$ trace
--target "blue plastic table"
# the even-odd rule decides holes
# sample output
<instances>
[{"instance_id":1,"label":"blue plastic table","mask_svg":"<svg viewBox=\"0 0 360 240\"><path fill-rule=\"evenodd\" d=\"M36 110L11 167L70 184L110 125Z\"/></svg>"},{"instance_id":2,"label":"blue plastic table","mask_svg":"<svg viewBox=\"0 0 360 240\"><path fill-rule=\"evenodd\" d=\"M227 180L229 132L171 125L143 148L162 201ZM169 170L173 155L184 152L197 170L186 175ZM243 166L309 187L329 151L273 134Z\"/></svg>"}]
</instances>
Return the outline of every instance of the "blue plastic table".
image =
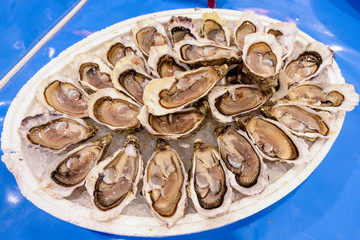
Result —
<instances>
[{"instance_id":1,"label":"blue plastic table","mask_svg":"<svg viewBox=\"0 0 360 240\"><path fill-rule=\"evenodd\" d=\"M307 180L291 193L273 205L250 217L221 228L191 235L171 237L175 239L319 239L360 239L360 126L360 111L358 107L347 115L341 133L329 153L320 165ZM216 7L236 10L257 9L269 16L283 21L293 19L300 29L314 38L331 46L336 53L336 59L347 82L353 84L360 93L360 68L358 63L360 59L360 4L355 0L280 0L276 1L260 0L227 1L218 0ZM90 34L122 20L153 12L181 8L207 7L206 0L191 1L187 0L161 0L97 1L89 0L63 28L40 49L20 71L16 73L0 91L0 133L2 130L4 117L12 100L23 85L43 66L65 49ZM13 1L0 0L0 79L4 76L35 44L79 2L74 0L28 1L21 0ZM138 239L134 237L108 235L81 228L58 219L40 210L22 196L13 176L0 161L0 239Z\"/></svg>"}]
</instances>

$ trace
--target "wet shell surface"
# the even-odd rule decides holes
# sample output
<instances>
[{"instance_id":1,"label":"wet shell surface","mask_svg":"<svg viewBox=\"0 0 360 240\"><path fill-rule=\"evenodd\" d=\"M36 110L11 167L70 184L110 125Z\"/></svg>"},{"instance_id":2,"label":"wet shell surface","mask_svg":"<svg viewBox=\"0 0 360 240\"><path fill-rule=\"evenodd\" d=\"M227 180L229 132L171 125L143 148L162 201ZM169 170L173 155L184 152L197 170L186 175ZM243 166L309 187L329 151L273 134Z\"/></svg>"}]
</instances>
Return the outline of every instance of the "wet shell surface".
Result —
<instances>
[{"instance_id":1,"label":"wet shell surface","mask_svg":"<svg viewBox=\"0 0 360 240\"><path fill-rule=\"evenodd\" d=\"M59 159L61 160L52 162L44 172L39 181L42 189L55 198L63 198L68 196L77 188L83 185L90 170L98 164L102 159L112 139L112 135L108 133L101 138L95 141L81 145Z\"/></svg>"},{"instance_id":2,"label":"wet shell surface","mask_svg":"<svg viewBox=\"0 0 360 240\"><path fill-rule=\"evenodd\" d=\"M231 186L239 192L246 195L255 195L261 193L265 188L268 183L267 165L264 162L262 157L256 151L251 140L250 140L245 132L227 125L226 127L221 127L216 129L217 141L220 155L226 166L229 171L228 175L229 175Z\"/></svg>"},{"instance_id":3,"label":"wet shell surface","mask_svg":"<svg viewBox=\"0 0 360 240\"><path fill-rule=\"evenodd\" d=\"M208 9L182 9L130 19L93 34L59 55L37 73L21 90L12 103L5 119L1 141L4 163L14 175L23 195L40 208L53 215L64 220L86 228L114 234L144 236L166 236L192 233L215 228L243 219L269 206L290 192L310 175L326 155L339 133L346 111L352 110L358 103L359 97L352 85L345 83L329 47L325 45L329 58L321 57L323 65L316 65L316 54L306 56L304 61L298 56L307 51L318 52L321 46L303 32L298 31L293 50L279 71L275 66L286 57L284 50L293 47L287 41L283 41L275 27L278 21L252 13L216 9L219 25L230 28L233 35L229 47L211 39L222 39L220 28L207 32L207 39L186 38L173 46L166 30L167 24L173 16L190 17L196 31L200 33L204 19L216 19L215 11ZM187 205L186 185L192 162L192 147L195 139L201 139L215 149L219 146L219 153L214 153L226 175L227 190L232 191L233 198L223 197L231 204L210 209L198 208L189 200ZM120 91L113 88L89 89L79 83L79 62L98 62L97 56L114 72L127 64L140 69L155 79L144 83L144 105L140 103L126 88ZM20 133L22 129L45 124L52 120L36 121L44 117L32 117L47 114L71 119L71 123L98 128L95 138L64 146L65 151L58 155L61 150L52 150L26 143ZM142 155L147 167L145 171L139 170L145 174L144 181L137 184L137 174L131 186L131 193L119 201L124 195L115 193L112 203L96 199L95 194L102 195L106 185L102 181L112 182L116 157L120 155L126 158L136 155L133 147L122 146L130 132L134 132L139 144L135 152ZM286 114L307 112L321 117L330 129L326 136L299 134L290 129L295 126L295 130L302 128L302 124L291 122L287 116L284 122L265 112L283 105L294 106ZM273 74L264 75L253 72L245 65L248 55L239 44L252 36L271 36L271 43L267 42L271 51L260 51L261 59L257 64L267 62L275 69ZM247 88L260 89L266 103L254 104L252 100L250 106L240 113L227 112L236 101L239 82ZM212 108L217 103L209 98L218 92L229 106L221 108L228 118L223 120L209 114L205 117L206 101ZM102 136L107 139L108 150L97 165L94 160L87 166L86 161L102 151L96 147L88 152L91 144ZM149 59L159 59L157 49L166 49L167 56L163 62L171 66L157 74L148 67ZM200 174L199 183L203 190L209 186L216 194L219 184ZM92 78L101 78L104 71L96 66L82 70ZM291 84L280 74L294 72L306 73ZM241 142L254 158L241 160L242 150L237 142ZM189 60L182 59L176 47L183 43L187 45L183 52ZM152 124L158 125L157 129L152 129L143 120L152 117ZM157 136L171 140L171 146L164 140L160 140L154 151ZM281 31L284 40L288 32L294 32L293 27ZM128 169L128 165L116 164L116 169ZM42 94L50 85L53 95ZM266 41L262 38L251 40L262 45ZM276 57L276 63L266 56L272 54ZM126 171L121 171L127 180L131 178ZM83 183L87 177L89 193ZM185 70L174 67L175 63L183 66ZM129 86L137 88L134 81L130 81ZM231 119L231 128L224 125ZM186 30L177 32L180 36L185 34ZM236 31L241 37L237 41L235 37ZM95 205L101 201L102 210ZM239 124L242 130L235 128L234 124ZM316 68L315 74L306 74ZM51 175L62 184L56 184ZM219 141L226 136L231 140ZM74 174L79 165L82 170ZM159 75L164 72L173 76ZM248 44L248 53L253 44ZM231 134L225 130L234 129ZM265 30L266 26L274 31ZM175 56L173 62L169 56ZM135 189L142 188L141 193Z\"/></svg>"},{"instance_id":4,"label":"wet shell surface","mask_svg":"<svg viewBox=\"0 0 360 240\"><path fill-rule=\"evenodd\" d=\"M92 205L93 205L92 216L95 220L104 221L116 217L121 213L125 206L129 204L134 199L137 192L137 183L142 179L143 166L142 155L140 151L138 141L135 136L129 135L123 147L104 160L92 169L87 176L85 186L90 196Z\"/></svg>"},{"instance_id":5,"label":"wet shell surface","mask_svg":"<svg viewBox=\"0 0 360 240\"><path fill-rule=\"evenodd\" d=\"M190 199L191 198L195 208L201 217L213 217L224 214L228 211L232 201L233 196L229 181L228 172L220 156L216 150L206 143L199 139L196 139L193 146L194 151L193 153L189 184L187 188Z\"/></svg>"},{"instance_id":6,"label":"wet shell surface","mask_svg":"<svg viewBox=\"0 0 360 240\"><path fill-rule=\"evenodd\" d=\"M174 148L170 146L168 142L162 139L158 139L156 147L146 166L144 177L143 190L143 196L145 197L146 201L150 207L152 215L162 224L168 227L172 226L179 218L183 217L186 204L186 192L185 188L187 183L187 175L182 161L179 154Z\"/></svg>"}]
</instances>

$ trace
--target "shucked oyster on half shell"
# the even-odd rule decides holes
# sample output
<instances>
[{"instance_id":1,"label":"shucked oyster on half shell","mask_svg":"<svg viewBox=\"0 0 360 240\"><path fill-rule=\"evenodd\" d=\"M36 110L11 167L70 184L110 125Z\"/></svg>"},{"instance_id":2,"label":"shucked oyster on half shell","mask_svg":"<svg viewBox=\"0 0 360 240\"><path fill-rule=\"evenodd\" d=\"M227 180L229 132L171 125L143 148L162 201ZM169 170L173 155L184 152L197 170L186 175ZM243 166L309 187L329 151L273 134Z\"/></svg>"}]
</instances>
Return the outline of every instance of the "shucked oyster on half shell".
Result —
<instances>
[{"instance_id":1,"label":"shucked oyster on half shell","mask_svg":"<svg viewBox=\"0 0 360 240\"><path fill-rule=\"evenodd\" d=\"M289 22L279 22L275 23L271 23L265 27L265 31L266 33L274 35L276 39L281 45L283 49L283 60L290 56L293 51L294 47L297 37L298 29L295 23Z\"/></svg>"},{"instance_id":2,"label":"shucked oyster on half shell","mask_svg":"<svg viewBox=\"0 0 360 240\"><path fill-rule=\"evenodd\" d=\"M149 54L148 63L152 74L158 78L170 77L182 72L190 70L190 69L187 65L180 62L177 58L175 54L170 48L169 46L165 45L163 46L158 46L152 47Z\"/></svg>"},{"instance_id":3,"label":"shucked oyster on half shell","mask_svg":"<svg viewBox=\"0 0 360 240\"><path fill-rule=\"evenodd\" d=\"M116 131L130 133L139 130L141 126L139 121L137 117L140 111L141 106L136 102L122 93L115 89L101 89L95 93L90 96L89 101L89 117L101 124L106 126L111 129Z\"/></svg>"},{"instance_id":4,"label":"shucked oyster on half shell","mask_svg":"<svg viewBox=\"0 0 360 240\"><path fill-rule=\"evenodd\" d=\"M88 117L88 96L81 88L70 76L66 75L59 74L55 74L47 78L42 81L37 88L36 95L38 102L45 107L51 111L55 111L66 115L71 117L80 118Z\"/></svg>"},{"instance_id":5,"label":"shucked oyster on half shell","mask_svg":"<svg viewBox=\"0 0 360 240\"><path fill-rule=\"evenodd\" d=\"M358 105L359 99L359 95L356 93L353 85L344 83L345 84L318 84L315 82L310 83L303 83L296 86L292 87L288 90L287 95L278 102L283 103L289 103L299 105L303 105L319 110L335 112L340 111L352 111L354 107Z\"/></svg>"},{"instance_id":6,"label":"shucked oyster on half shell","mask_svg":"<svg viewBox=\"0 0 360 240\"><path fill-rule=\"evenodd\" d=\"M140 50L141 50L146 57L148 56L150 51L151 47L156 46L169 45L170 43L165 29L163 25L158 22L153 18L149 18L138 22L137 23L132 29L132 33L135 41Z\"/></svg>"},{"instance_id":7,"label":"shucked oyster on half shell","mask_svg":"<svg viewBox=\"0 0 360 240\"><path fill-rule=\"evenodd\" d=\"M143 182L143 195L151 210L152 215L163 225L170 227L180 218L184 215L184 210L186 206L186 194L187 174L181 159L177 151L170 146L168 142L162 139L158 139L156 147L152 155L148 161L146 167Z\"/></svg>"},{"instance_id":8,"label":"shucked oyster on half shell","mask_svg":"<svg viewBox=\"0 0 360 240\"><path fill-rule=\"evenodd\" d=\"M64 150L71 145L81 142L95 135L97 131L97 127L86 124L84 120L80 119L70 118L60 115L44 113L35 116L31 116L24 118L18 131L27 146L35 148L40 148L43 150L56 153Z\"/></svg>"},{"instance_id":9,"label":"shucked oyster on half shell","mask_svg":"<svg viewBox=\"0 0 360 240\"><path fill-rule=\"evenodd\" d=\"M249 81L260 86L265 90L268 90L277 86L278 84L278 75L281 68L283 64L282 57L282 48L273 35L260 32L246 35L242 58L244 63L243 72L248 75Z\"/></svg>"},{"instance_id":10,"label":"shucked oyster on half shell","mask_svg":"<svg viewBox=\"0 0 360 240\"><path fill-rule=\"evenodd\" d=\"M104 60L111 68L115 67L117 62L119 62L122 58L127 57L129 58L134 65L137 65L141 67L145 70L147 69L146 61L143 57L141 52L138 48L133 41L130 41L124 38L120 37L113 40L104 44L101 50L101 54L100 55Z\"/></svg>"},{"instance_id":11,"label":"shucked oyster on half shell","mask_svg":"<svg viewBox=\"0 0 360 240\"><path fill-rule=\"evenodd\" d=\"M129 204L134 199L137 192L137 185L141 178L142 178L143 166L142 156L139 147L138 141L135 136L129 135L123 147L94 167L87 176L85 186L90 196L93 207L91 216L96 220L103 221L116 217L121 213L125 206Z\"/></svg>"},{"instance_id":12,"label":"shucked oyster on half shell","mask_svg":"<svg viewBox=\"0 0 360 240\"><path fill-rule=\"evenodd\" d=\"M178 42L179 42L185 39L194 39L196 40L200 38L195 27L192 19L188 17L182 16L172 16L172 17L168 22L166 25L167 32L173 46Z\"/></svg>"},{"instance_id":13,"label":"shucked oyster on half shell","mask_svg":"<svg viewBox=\"0 0 360 240\"><path fill-rule=\"evenodd\" d=\"M190 199L191 198L195 208L202 217L214 217L226 213L231 205L233 195L232 194L232 189L230 186L227 169L221 158L215 149L201 140L197 138L194 143L194 152L192 158L192 166L190 170L190 177L189 184L187 188Z\"/></svg>"},{"instance_id":14,"label":"shucked oyster on half shell","mask_svg":"<svg viewBox=\"0 0 360 240\"><path fill-rule=\"evenodd\" d=\"M246 116L244 117L236 117L235 120L238 125L243 129L244 129L253 143L259 151L258 151L266 160L284 162L295 165L302 165L311 160L307 158L309 146L307 144L304 140L293 135L279 122L259 116Z\"/></svg>"},{"instance_id":15,"label":"shucked oyster on half shell","mask_svg":"<svg viewBox=\"0 0 360 240\"><path fill-rule=\"evenodd\" d=\"M234 117L243 114L245 114L258 109L267 101L267 97L261 89L261 88L256 85L252 85L236 84L238 85L217 86L212 89L208 96L208 100L213 117L218 121L224 123L230 122L234 121Z\"/></svg>"},{"instance_id":16,"label":"shucked oyster on half shell","mask_svg":"<svg viewBox=\"0 0 360 240\"><path fill-rule=\"evenodd\" d=\"M280 122L292 133L296 135L306 137L310 139L314 139L318 137L328 137L332 133L339 129L331 123L334 121L330 113L322 111L315 111L311 109L304 106L299 105L285 104L278 104L273 106L266 106L261 108L261 111L268 117L274 118Z\"/></svg>"},{"instance_id":17,"label":"shucked oyster on half shell","mask_svg":"<svg viewBox=\"0 0 360 240\"><path fill-rule=\"evenodd\" d=\"M242 52L245 44L245 37L250 34L258 32L262 32L264 28L258 16L252 11L244 11L241 15L240 19L236 22L233 33L233 38L234 42L241 52Z\"/></svg>"},{"instance_id":18,"label":"shucked oyster on half shell","mask_svg":"<svg viewBox=\"0 0 360 240\"><path fill-rule=\"evenodd\" d=\"M184 40L175 44L174 49L179 60L184 63L190 65L194 68L202 66L210 66L217 65L226 64L241 63L241 55L236 47L229 47L217 45L210 41L205 39L197 41L193 39L188 40Z\"/></svg>"},{"instance_id":19,"label":"shucked oyster on half shell","mask_svg":"<svg viewBox=\"0 0 360 240\"><path fill-rule=\"evenodd\" d=\"M230 46L231 36L231 32L229 28L226 24L227 23L226 19L222 18L220 18L218 14L216 12L212 12L210 13L204 13L202 17L202 25L200 30L202 37L203 37L214 42L215 44L223 46Z\"/></svg>"},{"instance_id":20,"label":"shucked oyster on half shell","mask_svg":"<svg viewBox=\"0 0 360 240\"><path fill-rule=\"evenodd\" d=\"M91 169L97 165L102 159L112 139L112 135L108 133L101 138L93 142L86 143L81 145L60 158L60 161L53 161L44 172L39 180L41 188L55 198L61 198L69 196L77 188L83 185L87 176Z\"/></svg>"},{"instance_id":21,"label":"shucked oyster on half shell","mask_svg":"<svg viewBox=\"0 0 360 240\"><path fill-rule=\"evenodd\" d=\"M89 53L82 53L75 56L73 63L74 68L77 72L78 80L85 90L90 94L100 89L105 88L114 88L110 76L111 70L97 55Z\"/></svg>"},{"instance_id":22,"label":"shucked oyster on half shell","mask_svg":"<svg viewBox=\"0 0 360 240\"><path fill-rule=\"evenodd\" d=\"M114 69L111 73L111 77L114 87L119 90L126 93L137 102L142 105L143 103L143 93L144 89L149 82L153 77L148 74L143 68L133 64L129 57L124 57L117 63Z\"/></svg>"},{"instance_id":23,"label":"shucked oyster on half shell","mask_svg":"<svg viewBox=\"0 0 360 240\"><path fill-rule=\"evenodd\" d=\"M262 158L255 149L252 142L244 131L228 126L224 127L220 127L215 130L217 137L217 141L219 149L219 152L229 172L228 174L230 179L231 186L239 192L246 195L253 195L261 193L265 188L268 183L267 167Z\"/></svg>"},{"instance_id":24,"label":"shucked oyster on half shell","mask_svg":"<svg viewBox=\"0 0 360 240\"><path fill-rule=\"evenodd\" d=\"M209 107L208 103L205 101L195 103L193 106L181 110L177 112L159 116L154 115L148 112L148 107L145 105L143 106L138 116L138 118L145 129L153 135L164 138L170 140L186 138L198 131L202 125L205 120Z\"/></svg>"},{"instance_id":25,"label":"shucked oyster on half shell","mask_svg":"<svg viewBox=\"0 0 360 240\"><path fill-rule=\"evenodd\" d=\"M144 102L148 107L149 112L155 115L163 115L180 111L181 109L205 96L225 74L227 70L226 64L221 66L213 67L205 67L181 73L174 76L160 79L153 79L146 87L144 91Z\"/></svg>"}]
</instances>

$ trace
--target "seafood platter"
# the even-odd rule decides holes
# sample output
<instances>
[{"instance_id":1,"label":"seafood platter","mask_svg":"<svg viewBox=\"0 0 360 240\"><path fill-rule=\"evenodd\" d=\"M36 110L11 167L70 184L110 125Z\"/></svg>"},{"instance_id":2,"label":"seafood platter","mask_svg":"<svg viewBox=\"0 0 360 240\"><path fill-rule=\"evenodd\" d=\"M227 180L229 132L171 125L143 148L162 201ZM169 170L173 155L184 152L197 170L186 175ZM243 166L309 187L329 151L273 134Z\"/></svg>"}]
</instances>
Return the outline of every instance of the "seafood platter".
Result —
<instances>
[{"instance_id":1,"label":"seafood platter","mask_svg":"<svg viewBox=\"0 0 360 240\"><path fill-rule=\"evenodd\" d=\"M315 169L327 154L339 133L346 113L358 105L359 97L352 85L345 83L330 47L301 32L293 22L282 22L247 11L199 9L180 9L141 16L121 22L93 34L70 47L36 73L22 88L11 105L5 119L1 142L3 154L2 160L14 175L23 195L40 208L58 218L89 229L116 234L140 236L166 236L198 232L219 227L243 219L273 204L301 184Z\"/></svg>"}]
</instances>

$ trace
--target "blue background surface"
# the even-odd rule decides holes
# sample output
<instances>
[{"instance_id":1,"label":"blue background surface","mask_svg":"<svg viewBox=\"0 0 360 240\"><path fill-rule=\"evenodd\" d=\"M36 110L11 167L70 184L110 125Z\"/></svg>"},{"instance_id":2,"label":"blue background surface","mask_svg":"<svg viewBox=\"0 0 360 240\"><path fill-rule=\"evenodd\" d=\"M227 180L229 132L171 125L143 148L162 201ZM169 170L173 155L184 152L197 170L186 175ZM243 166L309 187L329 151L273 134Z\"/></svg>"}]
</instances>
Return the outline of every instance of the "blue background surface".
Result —
<instances>
[{"instance_id":1,"label":"blue background surface","mask_svg":"<svg viewBox=\"0 0 360 240\"><path fill-rule=\"evenodd\" d=\"M168 238L171 239L360 239L360 127L360 111L358 107L346 115L344 125L338 138L329 153L320 165L307 180L291 193L273 205L250 217L221 228L191 235ZM360 57L360 3L356 0L280 0L276 1L262 0L252 1L218 0L216 7L237 10L254 9L270 17L284 21L289 20L295 21L300 29L314 38L332 47L336 54L336 60L347 82L353 84L360 93L360 69L358 64ZM186 0L160 0L98 1L90 0L53 38L40 49L21 71L17 73L5 87L0 90L0 132L1 132L6 111L19 90L38 70L65 49L90 34L122 20L153 12L181 8L207 7L207 2L203 0L196 1ZM134 237L108 235L81 228L58 219L40 210L22 196L13 176L0 161L0 239L141 239ZM22 0L12 1L0 0L0 78L44 36L77 2L65 0L59 1L26 1Z\"/></svg>"}]
</instances>

